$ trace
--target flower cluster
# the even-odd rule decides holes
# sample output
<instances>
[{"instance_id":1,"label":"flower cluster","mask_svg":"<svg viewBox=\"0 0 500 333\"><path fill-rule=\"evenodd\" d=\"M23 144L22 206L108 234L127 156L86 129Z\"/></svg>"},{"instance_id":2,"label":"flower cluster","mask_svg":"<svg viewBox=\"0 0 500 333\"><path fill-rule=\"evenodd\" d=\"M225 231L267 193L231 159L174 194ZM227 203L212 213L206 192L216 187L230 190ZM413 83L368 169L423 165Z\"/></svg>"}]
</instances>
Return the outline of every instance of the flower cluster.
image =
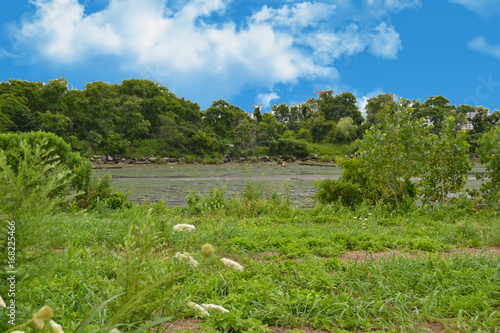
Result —
<instances>
[{"instance_id":1,"label":"flower cluster","mask_svg":"<svg viewBox=\"0 0 500 333\"><path fill-rule=\"evenodd\" d=\"M244 269L245 268L238 263L232 260L226 258L222 258L221 260L224 264L226 266L236 270L243 271Z\"/></svg>"},{"instance_id":2,"label":"flower cluster","mask_svg":"<svg viewBox=\"0 0 500 333\"><path fill-rule=\"evenodd\" d=\"M204 316L210 316L207 310L211 310L220 312L224 313L228 313L230 311L219 305L211 304L204 304L200 305L190 301L187 304L192 308L198 312L200 314Z\"/></svg>"},{"instance_id":3,"label":"flower cluster","mask_svg":"<svg viewBox=\"0 0 500 333\"><path fill-rule=\"evenodd\" d=\"M195 260L187 253L183 253L177 252L175 255L176 259L177 257L178 259L188 263L189 264L196 267L199 263Z\"/></svg>"},{"instance_id":4,"label":"flower cluster","mask_svg":"<svg viewBox=\"0 0 500 333\"><path fill-rule=\"evenodd\" d=\"M194 225L186 224L178 224L173 227L173 229L176 231L187 232L191 232L195 230L196 229Z\"/></svg>"},{"instance_id":5,"label":"flower cluster","mask_svg":"<svg viewBox=\"0 0 500 333\"><path fill-rule=\"evenodd\" d=\"M43 329L45 325L45 321L49 321L50 320L54 317L54 313L51 307L46 305L45 305L35 314L33 318L33 322L34 326L38 329Z\"/></svg>"},{"instance_id":6,"label":"flower cluster","mask_svg":"<svg viewBox=\"0 0 500 333\"><path fill-rule=\"evenodd\" d=\"M190 302L186 303L200 314L204 316L210 316L208 312L200 305L190 301Z\"/></svg>"},{"instance_id":7,"label":"flower cluster","mask_svg":"<svg viewBox=\"0 0 500 333\"><path fill-rule=\"evenodd\" d=\"M52 320L51 319L50 323L52 330L53 333L64 333L64 332L61 325Z\"/></svg>"},{"instance_id":8,"label":"flower cluster","mask_svg":"<svg viewBox=\"0 0 500 333\"><path fill-rule=\"evenodd\" d=\"M0 307L6 308L7 307L6 304L1 296L0 297Z\"/></svg>"},{"instance_id":9,"label":"flower cluster","mask_svg":"<svg viewBox=\"0 0 500 333\"><path fill-rule=\"evenodd\" d=\"M201 304L201 306L207 310L211 310L225 313L229 313L229 310L228 310L221 306L213 304Z\"/></svg>"}]
</instances>

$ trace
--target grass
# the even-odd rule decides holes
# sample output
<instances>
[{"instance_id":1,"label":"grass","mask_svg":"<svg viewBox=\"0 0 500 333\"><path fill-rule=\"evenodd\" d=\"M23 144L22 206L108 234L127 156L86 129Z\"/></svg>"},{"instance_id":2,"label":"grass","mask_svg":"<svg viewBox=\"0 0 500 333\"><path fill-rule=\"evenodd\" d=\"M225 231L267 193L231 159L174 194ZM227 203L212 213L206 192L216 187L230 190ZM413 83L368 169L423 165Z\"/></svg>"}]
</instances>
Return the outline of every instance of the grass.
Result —
<instances>
[{"instance_id":1,"label":"grass","mask_svg":"<svg viewBox=\"0 0 500 333\"><path fill-rule=\"evenodd\" d=\"M111 210L101 203L93 211L76 211L40 216L37 220L45 229L43 242L24 251L19 262L19 282L25 292L19 294L16 301L21 312L34 312L43 305L51 305L56 315L55 319L69 333L98 305L115 296L124 294L109 302L91 321L86 331L123 324L122 329L148 319L185 315L198 318L202 330L212 332L264 332L266 327L279 326L291 330L307 327L338 332L361 331L425 332L428 327L461 332L479 331L493 332L500 327L500 266L498 256L465 252L456 254L455 249L500 247L500 220L495 212L477 212L457 206L438 208L424 207L403 212L388 211L383 207L361 207L355 212L337 205L320 205L310 208L293 208L285 194L268 197L257 195L251 201L241 197L230 199L215 193L195 200L187 207L168 207L161 203L137 205L119 210ZM188 301L221 305L230 311L205 317L195 313L186 305ZM176 252L188 252L199 264L196 268L173 257ZM241 272L225 267L220 258L231 258L246 268ZM190 233L177 232L171 228L178 223L193 224L197 229ZM199 250L207 242L216 248L215 256L203 258ZM363 259L347 261L345 254L354 251L366 253ZM395 249L399 252L378 259L370 253ZM133 306L125 313L119 315L122 308L133 300ZM0 287L0 295L6 295L4 287Z\"/></svg>"}]
</instances>

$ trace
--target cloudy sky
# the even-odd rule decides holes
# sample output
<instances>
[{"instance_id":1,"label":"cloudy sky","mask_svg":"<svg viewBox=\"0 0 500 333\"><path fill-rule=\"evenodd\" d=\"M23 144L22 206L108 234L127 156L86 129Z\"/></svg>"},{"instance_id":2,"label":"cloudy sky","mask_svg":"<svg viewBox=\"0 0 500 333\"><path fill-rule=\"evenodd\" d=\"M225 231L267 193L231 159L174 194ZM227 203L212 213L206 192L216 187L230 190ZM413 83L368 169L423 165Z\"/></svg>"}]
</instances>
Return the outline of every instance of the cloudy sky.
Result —
<instances>
[{"instance_id":1,"label":"cloudy sky","mask_svg":"<svg viewBox=\"0 0 500 333\"><path fill-rule=\"evenodd\" d=\"M315 95L314 90L348 91L355 94L361 106L366 99L383 92L393 92L399 97L426 100L429 96L443 95L456 105L464 104L481 105L491 110L500 109L500 0L321 0L315 1L231 0L2 0L0 7L0 81L15 79L46 82L54 78L65 77L73 88L82 89L87 82L100 81L116 83L129 78L146 78L163 84L180 97L191 99L205 109L215 100L223 99L250 112L253 104L263 104L265 108L273 104L302 102Z\"/></svg>"}]
</instances>

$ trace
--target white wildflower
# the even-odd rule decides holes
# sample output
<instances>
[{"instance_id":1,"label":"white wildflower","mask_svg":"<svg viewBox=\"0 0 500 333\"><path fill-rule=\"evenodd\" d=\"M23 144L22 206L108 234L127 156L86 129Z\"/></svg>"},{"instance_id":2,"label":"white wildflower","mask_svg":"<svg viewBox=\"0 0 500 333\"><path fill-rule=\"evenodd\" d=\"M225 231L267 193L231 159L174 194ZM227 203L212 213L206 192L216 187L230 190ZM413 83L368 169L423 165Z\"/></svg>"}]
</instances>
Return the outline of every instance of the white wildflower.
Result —
<instances>
[{"instance_id":1,"label":"white wildflower","mask_svg":"<svg viewBox=\"0 0 500 333\"><path fill-rule=\"evenodd\" d=\"M175 257L182 261L186 262L191 265L196 267L199 263L195 260L187 253L183 253L177 252L175 255Z\"/></svg>"},{"instance_id":2,"label":"white wildflower","mask_svg":"<svg viewBox=\"0 0 500 333\"><path fill-rule=\"evenodd\" d=\"M226 258L222 258L221 260L224 264L226 266L232 268L236 270L243 271L244 269L245 268L238 263L232 260Z\"/></svg>"},{"instance_id":3,"label":"white wildflower","mask_svg":"<svg viewBox=\"0 0 500 333\"><path fill-rule=\"evenodd\" d=\"M121 333L121 331L116 328L113 328L113 329L108 332L110 333Z\"/></svg>"},{"instance_id":4,"label":"white wildflower","mask_svg":"<svg viewBox=\"0 0 500 333\"><path fill-rule=\"evenodd\" d=\"M194 231L196 229L194 225L186 224L178 224L173 227L173 228L175 231L188 232Z\"/></svg>"},{"instance_id":5,"label":"white wildflower","mask_svg":"<svg viewBox=\"0 0 500 333\"><path fill-rule=\"evenodd\" d=\"M355 217L354 215L353 219L357 219L356 215Z\"/></svg>"},{"instance_id":6,"label":"white wildflower","mask_svg":"<svg viewBox=\"0 0 500 333\"><path fill-rule=\"evenodd\" d=\"M1 296L0 297L0 307L6 308L7 307L6 304Z\"/></svg>"},{"instance_id":7,"label":"white wildflower","mask_svg":"<svg viewBox=\"0 0 500 333\"><path fill-rule=\"evenodd\" d=\"M200 305L190 301L187 304L192 308L198 312L200 314L204 316L209 316L209 313L201 306Z\"/></svg>"},{"instance_id":8,"label":"white wildflower","mask_svg":"<svg viewBox=\"0 0 500 333\"><path fill-rule=\"evenodd\" d=\"M368 213L368 216L372 216L372 213Z\"/></svg>"},{"instance_id":9,"label":"white wildflower","mask_svg":"<svg viewBox=\"0 0 500 333\"><path fill-rule=\"evenodd\" d=\"M52 320L51 319L50 324L53 333L64 333L64 332L61 325Z\"/></svg>"},{"instance_id":10,"label":"white wildflower","mask_svg":"<svg viewBox=\"0 0 500 333\"><path fill-rule=\"evenodd\" d=\"M364 221L368 221L367 217L366 219L365 217Z\"/></svg>"},{"instance_id":11,"label":"white wildflower","mask_svg":"<svg viewBox=\"0 0 500 333\"><path fill-rule=\"evenodd\" d=\"M12 331L9 333L26 333L23 331L17 330L16 331Z\"/></svg>"},{"instance_id":12,"label":"white wildflower","mask_svg":"<svg viewBox=\"0 0 500 333\"><path fill-rule=\"evenodd\" d=\"M212 310L221 312L226 313L227 313L230 311L221 306L213 304L202 304L201 306L207 310Z\"/></svg>"},{"instance_id":13,"label":"white wildflower","mask_svg":"<svg viewBox=\"0 0 500 333\"><path fill-rule=\"evenodd\" d=\"M41 319L34 318L33 321L33 323L36 328L41 330L44 329L45 326L45 322Z\"/></svg>"}]
</instances>

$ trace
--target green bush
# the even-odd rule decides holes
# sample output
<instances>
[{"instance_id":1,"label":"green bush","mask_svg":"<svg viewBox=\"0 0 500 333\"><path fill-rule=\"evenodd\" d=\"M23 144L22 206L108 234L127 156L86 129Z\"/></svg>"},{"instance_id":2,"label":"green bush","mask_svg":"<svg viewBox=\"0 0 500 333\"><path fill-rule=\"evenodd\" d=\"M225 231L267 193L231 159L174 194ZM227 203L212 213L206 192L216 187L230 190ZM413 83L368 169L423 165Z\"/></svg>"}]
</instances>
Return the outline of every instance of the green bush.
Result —
<instances>
[{"instance_id":1,"label":"green bush","mask_svg":"<svg viewBox=\"0 0 500 333\"><path fill-rule=\"evenodd\" d=\"M301 140L285 139L281 139L277 140L274 140L269 143L269 151L271 155L281 155L284 157L296 157L301 158L309 156L310 153L306 142Z\"/></svg>"},{"instance_id":2,"label":"green bush","mask_svg":"<svg viewBox=\"0 0 500 333\"><path fill-rule=\"evenodd\" d=\"M106 201L109 208L114 209L130 208L133 206L132 205L128 199L128 193L118 192L114 192L108 197Z\"/></svg>"},{"instance_id":3,"label":"green bush","mask_svg":"<svg viewBox=\"0 0 500 333\"><path fill-rule=\"evenodd\" d=\"M23 158L28 158L29 152L33 153L32 148L38 146L47 153L39 152L44 155L43 160L37 162L45 165L56 162L71 171L72 176L70 181L71 189L77 192L84 191L90 179L92 167L91 163L87 160L80 156L80 154L72 151L70 146L61 138L52 133L40 132L27 132L25 133L12 133L0 134L0 150L4 151L7 163L16 173L21 172L20 168ZM21 147L21 141L25 141L28 146Z\"/></svg>"},{"instance_id":4,"label":"green bush","mask_svg":"<svg viewBox=\"0 0 500 333\"><path fill-rule=\"evenodd\" d=\"M483 137L478 141L479 147L478 151L480 158L480 162L484 164L486 168L486 170L490 172L489 177L491 185L485 185L489 183L483 183L489 190L496 191L500 191L500 126L498 126L489 132L483 135Z\"/></svg>"},{"instance_id":5,"label":"green bush","mask_svg":"<svg viewBox=\"0 0 500 333\"><path fill-rule=\"evenodd\" d=\"M340 179L325 179L320 181L315 182L315 188L318 190L315 195L315 199L322 203L331 203L336 202L340 200L343 206L350 207L354 207L359 204L363 201L363 195L360 189L360 184L352 183L352 182Z\"/></svg>"}]
</instances>

